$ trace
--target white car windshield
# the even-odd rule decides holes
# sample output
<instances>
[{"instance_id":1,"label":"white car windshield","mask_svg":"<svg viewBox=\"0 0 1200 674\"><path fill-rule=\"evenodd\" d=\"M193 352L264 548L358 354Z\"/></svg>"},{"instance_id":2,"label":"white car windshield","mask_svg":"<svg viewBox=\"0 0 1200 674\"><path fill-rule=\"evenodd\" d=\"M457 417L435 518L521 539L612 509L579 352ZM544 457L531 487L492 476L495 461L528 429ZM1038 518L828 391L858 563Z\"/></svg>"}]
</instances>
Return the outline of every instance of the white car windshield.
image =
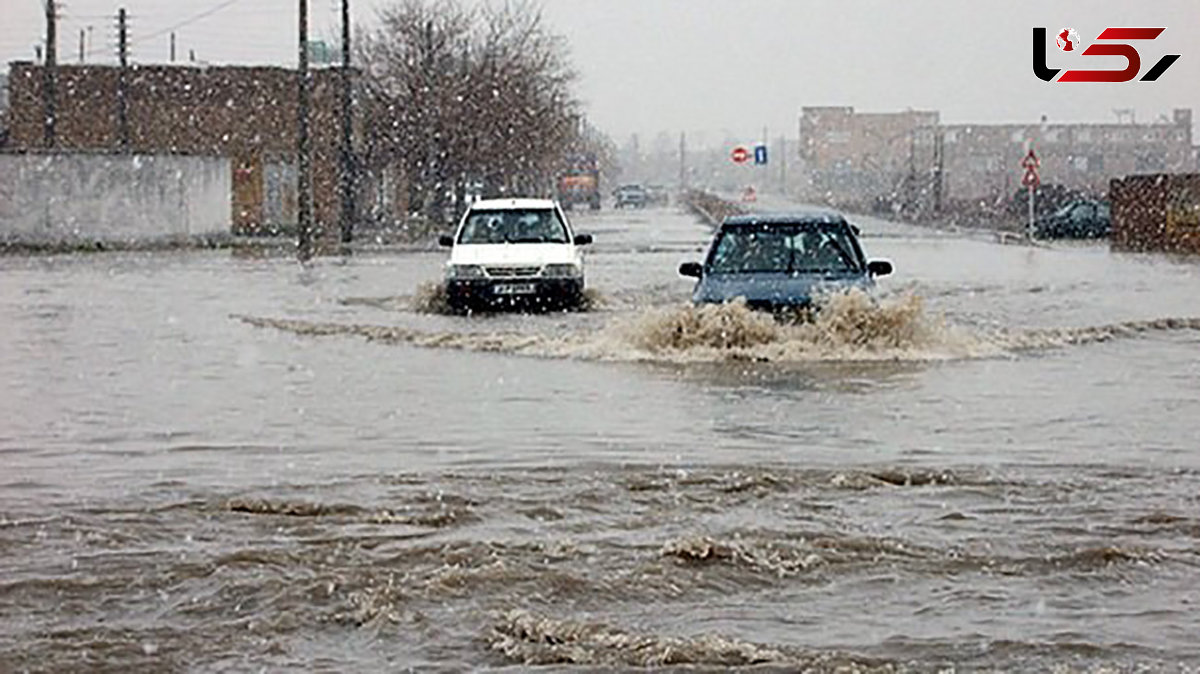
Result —
<instances>
[{"instance_id":1,"label":"white car windshield","mask_svg":"<svg viewBox=\"0 0 1200 674\"><path fill-rule=\"evenodd\" d=\"M468 216L459 236L458 243L463 244L532 243L567 243L569 240L566 228L555 210L551 208L539 209L514 209L480 210L472 211Z\"/></svg>"}]
</instances>

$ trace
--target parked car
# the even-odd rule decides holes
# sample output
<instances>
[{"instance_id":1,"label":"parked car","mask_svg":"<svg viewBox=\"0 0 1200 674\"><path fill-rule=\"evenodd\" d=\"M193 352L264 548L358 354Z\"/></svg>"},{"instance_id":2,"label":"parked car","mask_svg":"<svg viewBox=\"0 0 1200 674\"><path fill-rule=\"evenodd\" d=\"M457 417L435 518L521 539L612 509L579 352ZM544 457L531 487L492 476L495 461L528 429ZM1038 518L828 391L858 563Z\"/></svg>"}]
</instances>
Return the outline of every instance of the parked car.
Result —
<instances>
[{"instance_id":1,"label":"parked car","mask_svg":"<svg viewBox=\"0 0 1200 674\"><path fill-rule=\"evenodd\" d=\"M628 207L643 208L647 205L648 197L647 191L642 185L636 184L628 184L618 187L614 192L615 201L613 206L618 209Z\"/></svg>"},{"instance_id":2,"label":"parked car","mask_svg":"<svg viewBox=\"0 0 1200 674\"><path fill-rule=\"evenodd\" d=\"M1089 199L1095 196L1061 184L1053 183L1040 183L1034 191L1035 197L1034 202L1035 218L1054 213L1066 205L1076 201ZM1007 206L1010 215L1023 218L1027 218L1029 196L1027 188L1022 187L1015 190L1008 201Z\"/></svg>"},{"instance_id":3,"label":"parked car","mask_svg":"<svg viewBox=\"0 0 1200 674\"><path fill-rule=\"evenodd\" d=\"M1035 219L1031 233L1034 238L1100 238L1109 236L1111 228L1111 213L1109 204L1101 201L1083 199L1070 202L1053 213Z\"/></svg>"},{"instance_id":4,"label":"parked car","mask_svg":"<svg viewBox=\"0 0 1200 674\"><path fill-rule=\"evenodd\" d=\"M741 297L752 307L772 310L809 307L820 294L832 291L873 286L876 277L892 273L892 264L886 260L868 260L862 251L855 228L839 213L828 211L807 211L799 213L738 215L727 217L716 234L704 262L690 262L680 265L679 274L699 279L692 296L695 303L724 303Z\"/></svg>"},{"instance_id":5,"label":"parked car","mask_svg":"<svg viewBox=\"0 0 1200 674\"><path fill-rule=\"evenodd\" d=\"M570 308L580 305L584 288L584 262L580 247L592 243L592 235L575 233L559 205L549 199L509 199L476 201L465 213L453 236L440 236L439 243L452 249L445 268L445 284L449 306L460 311L521 306L532 308Z\"/></svg>"}]
</instances>

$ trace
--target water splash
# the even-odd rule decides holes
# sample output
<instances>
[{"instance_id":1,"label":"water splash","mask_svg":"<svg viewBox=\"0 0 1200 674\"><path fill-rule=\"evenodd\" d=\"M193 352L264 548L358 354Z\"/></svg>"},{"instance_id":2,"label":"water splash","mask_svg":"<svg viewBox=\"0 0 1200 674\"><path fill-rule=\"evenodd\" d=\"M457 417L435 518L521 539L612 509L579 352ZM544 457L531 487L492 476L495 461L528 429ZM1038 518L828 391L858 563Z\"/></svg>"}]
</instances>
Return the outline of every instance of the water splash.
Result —
<instances>
[{"instance_id":1,"label":"water splash","mask_svg":"<svg viewBox=\"0 0 1200 674\"><path fill-rule=\"evenodd\" d=\"M948 326L943 319L926 313L920 296L912 295L877 302L860 290L831 295L815 315L800 315L796 319L782 322L749 308L741 302L655 311L641 317L626 330L626 340L642 349L674 361L748 360L771 361L931 360L989 355L981 341L964 331Z\"/></svg>"},{"instance_id":2,"label":"water splash","mask_svg":"<svg viewBox=\"0 0 1200 674\"><path fill-rule=\"evenodd\" d=\"M429 281L419 285L411 300L411 309L417 313L448 315L456 313L449 303L446 287L443 282Z\"/></svg>"},{"instance_id":3,"label":"water splash","mask_svg":"<svg viewBox=\"0 0 1200 674\"><path fill-rule=\"evenodd\" d=\"M444 282L436 281L427 281L419 285L409 302L408 308L416 313L442 315L454 315L462 313L452 307L449 301L447 290ZM581 302L572 311L582 312L595 311L605 307L607 303L603 295L597 290L593 288L585 288Z\"/></svg>"},{"instance_id":4,"label":"water splash","mask_svg":"<svg viewBox=\"0 0 1200 674\"><path fill-rule=\"evenodd\" d=\"M920 296L911 294L878 301L858 290L829 297L815 315L805 320L781 321L736 302L726 304L645 309L632 315L622 314L598 330L553 334L518 332L430 332L399 326L330 323L245 316L234 316L248 324L312 336L355 335L375 341L410 344L421 347L507 353L546 358L570 358L587 360L686 363L741 361L778 362L934 361L1000 357L1035 351L1097 343L1158 332L1200 329L1200 318L1168 318L1081 327L980 332L949 324L942 316L928 313ZM423 286L414 304L439 313L444 306L444 296L435 285ZM604 301L593 295L593 307Z\"/></svg>"}]
</instances>

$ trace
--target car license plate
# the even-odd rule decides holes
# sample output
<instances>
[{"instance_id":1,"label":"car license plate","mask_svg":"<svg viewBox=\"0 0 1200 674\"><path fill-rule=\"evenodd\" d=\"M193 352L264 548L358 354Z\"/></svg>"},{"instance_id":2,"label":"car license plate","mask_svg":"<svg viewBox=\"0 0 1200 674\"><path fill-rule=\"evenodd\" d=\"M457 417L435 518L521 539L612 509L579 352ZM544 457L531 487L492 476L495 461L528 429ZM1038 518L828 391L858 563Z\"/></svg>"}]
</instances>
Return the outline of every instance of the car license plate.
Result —
<instances>
[{"instance_id":1,"label":"car license plate","mask_svg":"<svg viewBox=\"0 0 1200 674\"><path fill-rule=\"evenodd\" d=\"M533 294L536 290L536 286L532 283L515 283L513 284L499 284L494 287L494 293L499 295Z\"/></svg>"}]
</instances>

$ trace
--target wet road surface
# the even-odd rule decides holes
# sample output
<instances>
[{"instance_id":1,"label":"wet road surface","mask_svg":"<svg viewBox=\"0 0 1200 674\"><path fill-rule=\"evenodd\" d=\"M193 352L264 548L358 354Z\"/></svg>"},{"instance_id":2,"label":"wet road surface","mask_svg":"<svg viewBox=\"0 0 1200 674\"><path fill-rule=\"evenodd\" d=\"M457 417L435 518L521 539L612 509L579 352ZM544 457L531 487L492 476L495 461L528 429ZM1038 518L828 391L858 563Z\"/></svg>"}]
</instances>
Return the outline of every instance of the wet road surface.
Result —
<instances>
[{"instance_id":1,"label":"wet road surface","mask_svg":"<svg viewBox=\"0 0 1200 674\"><path fill-rule=\"evenodd\" d=\"M282 257L206 252L0 257L0 671L227 671L518 668L532 664L595 667L754 665L816 671L930 671L939 669L1192 671L1200 667L1200 322L1200 266L1159 256L1114 255L1101 245L1018 246L858 217L868 255L893 259L898 272L879 283L877 303L851 297L824 311L817 326L783 326L735 307L699 313L686 307L691 282L675 275L679 262L700 259L711 232L688 214L662 209L575 215L576 229L597 235L588 255L589 283L601 300L587 313L453 317L425 310L426 283L438 279L445 252L380 252L300 266Z\"/></svg>"}]
</instances>

